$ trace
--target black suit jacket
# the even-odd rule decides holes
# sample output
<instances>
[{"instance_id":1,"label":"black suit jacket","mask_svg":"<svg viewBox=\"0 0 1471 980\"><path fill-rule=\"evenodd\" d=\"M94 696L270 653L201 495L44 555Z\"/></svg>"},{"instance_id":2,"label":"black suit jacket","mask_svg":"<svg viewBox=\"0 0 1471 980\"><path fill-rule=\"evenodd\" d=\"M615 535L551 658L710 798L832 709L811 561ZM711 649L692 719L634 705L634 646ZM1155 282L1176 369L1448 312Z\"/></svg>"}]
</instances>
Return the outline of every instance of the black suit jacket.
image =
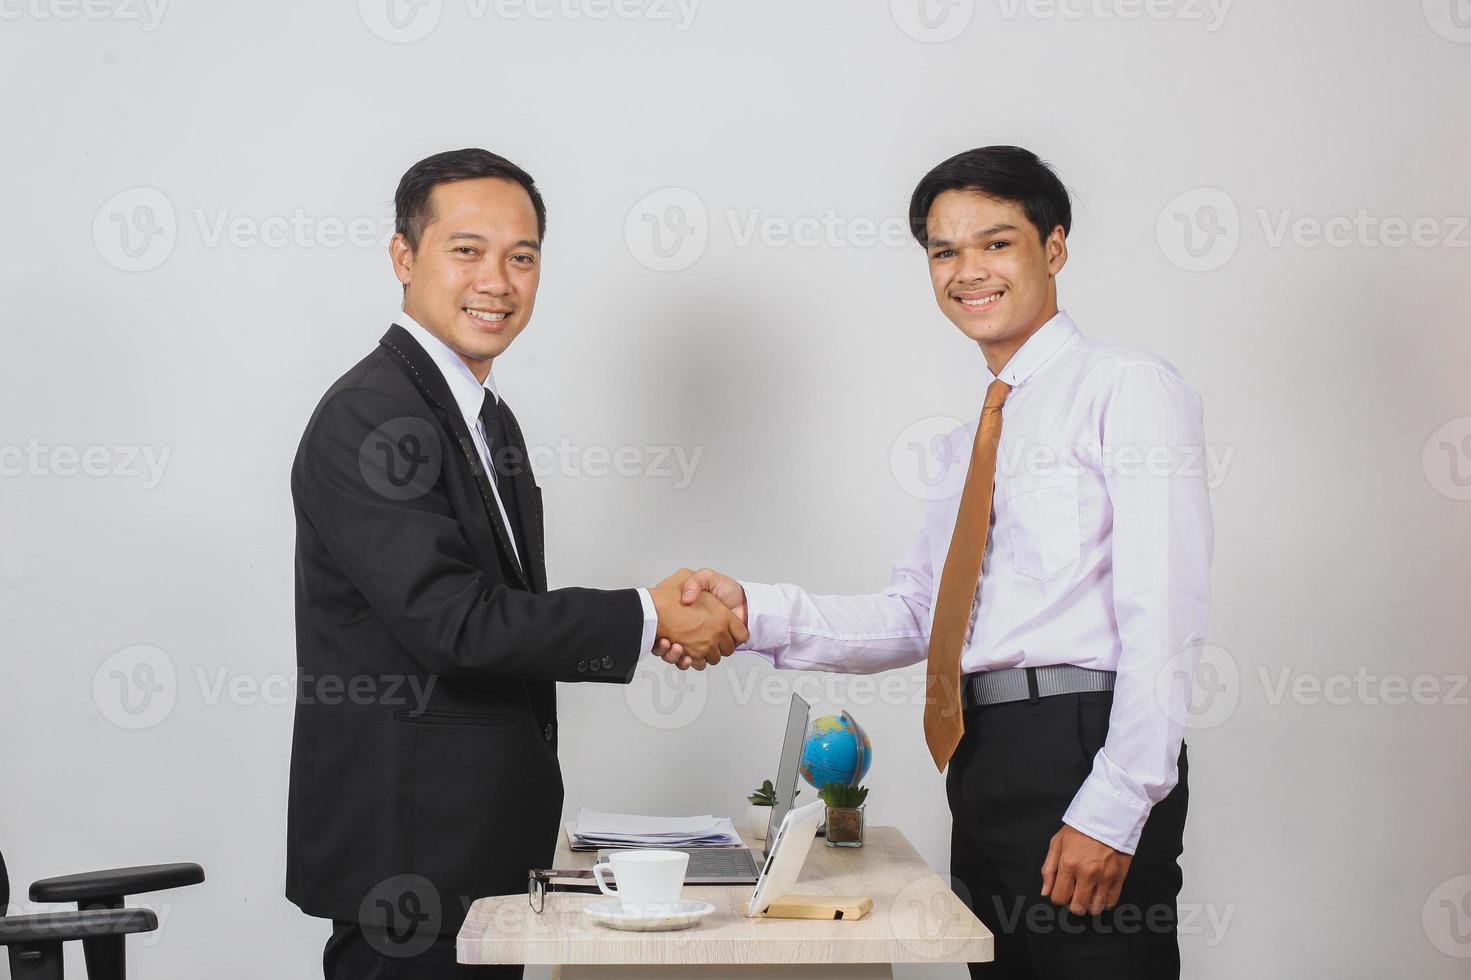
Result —
<instances>
[{"instance_id":1,"label":"black suit jacket","mask_svg":"<svg viewBox=\"0 0 1471 980\"><path fill-rule=\"evenodd\" d=\"M527 868L551 866L564 791L557 756L555 681L629 682L637 663L644 613L635 590L546 589L541 495L527 467L516 478L521 507L524 572L514 557L480 457L440 370L409 332L394 324L373 351L336 382L319 402L300 441L291 476L297 530L295 567L298 685L288 807L287 897L311 915L453 936L474 898L525 890ZM514 417L505 409L509 440L525 453L525 443Z\"/></svg>"}]
</instances>

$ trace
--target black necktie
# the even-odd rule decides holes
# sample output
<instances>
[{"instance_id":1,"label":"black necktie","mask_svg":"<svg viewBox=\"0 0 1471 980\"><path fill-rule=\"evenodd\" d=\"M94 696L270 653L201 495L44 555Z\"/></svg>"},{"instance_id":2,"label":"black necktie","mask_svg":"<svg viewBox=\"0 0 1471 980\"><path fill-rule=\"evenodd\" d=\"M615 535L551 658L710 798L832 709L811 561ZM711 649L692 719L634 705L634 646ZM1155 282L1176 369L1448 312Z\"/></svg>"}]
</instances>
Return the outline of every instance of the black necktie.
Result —
<instances>
[{"instance_id":1,"label":"black necktie","mask_svg":"<svg viewBox=\"0 0 1471 980\"><path fill-rule=\"evenodd\" d=\"M522 472L526 463L519 450L510 443L499 404L491 391L486 388L480 415L487 440L494 478L501 501L511 526L508 530L514 537L523 568L526 560L519 502L512 476Z\"/></svg>"}]
</instances>

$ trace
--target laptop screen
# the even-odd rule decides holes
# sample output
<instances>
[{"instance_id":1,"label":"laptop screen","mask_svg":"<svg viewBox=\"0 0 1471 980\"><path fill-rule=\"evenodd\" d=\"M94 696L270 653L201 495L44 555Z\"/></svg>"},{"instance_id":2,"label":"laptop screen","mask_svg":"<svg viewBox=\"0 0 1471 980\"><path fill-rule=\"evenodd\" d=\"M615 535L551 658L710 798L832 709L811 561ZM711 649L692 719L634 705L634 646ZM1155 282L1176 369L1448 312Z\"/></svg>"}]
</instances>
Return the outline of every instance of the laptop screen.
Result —
<instances>
[{"instance_id":1,"label":"laptop screen","mask_svg":"<svg viewBox=\"0 0 1471 980\"><path fill-rule=\"evenodd\" d=\"M786 814L792 809L797 789L799 770L811 705L794 692L791 700L775 787L775 802L771 809L764 852L769 856L775 834Z\"/></svg>"}]
</instances>

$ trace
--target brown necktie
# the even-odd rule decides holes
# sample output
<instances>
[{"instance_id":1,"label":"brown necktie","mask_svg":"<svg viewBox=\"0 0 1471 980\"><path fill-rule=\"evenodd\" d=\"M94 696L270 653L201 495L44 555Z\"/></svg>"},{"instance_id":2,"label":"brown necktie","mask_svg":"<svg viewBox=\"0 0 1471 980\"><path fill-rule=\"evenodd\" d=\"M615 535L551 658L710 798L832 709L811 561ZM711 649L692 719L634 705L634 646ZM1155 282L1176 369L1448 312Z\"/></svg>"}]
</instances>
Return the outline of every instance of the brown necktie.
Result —
<instances>
[{"instance_id":1,"label":"brown necktie","mask_svg":"<svg viewBox=\"0 0 1471 980\"><path fill-rule=\"evenodd\" d=\"M1011 388L998 378L989 385L979 423L953 534L942 573L928 655L924 730L926 741L938 769L943 771L963 736L964 724L960 693L960 662L977 596L990 522L997 452L1002 422L1002 406Z\"/></svg>"}]
</instances>

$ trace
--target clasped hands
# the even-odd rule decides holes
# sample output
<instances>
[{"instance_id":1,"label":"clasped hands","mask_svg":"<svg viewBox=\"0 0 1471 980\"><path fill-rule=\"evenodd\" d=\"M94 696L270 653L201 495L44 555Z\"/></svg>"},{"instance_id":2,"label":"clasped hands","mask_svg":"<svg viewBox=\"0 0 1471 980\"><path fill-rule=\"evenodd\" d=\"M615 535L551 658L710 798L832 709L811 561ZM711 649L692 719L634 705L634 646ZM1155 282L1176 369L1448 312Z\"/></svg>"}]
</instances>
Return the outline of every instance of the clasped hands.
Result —
<instances>
[{"instance_id":1,"label":"clasped hands","mask_svg":"<svg viewBox=\"0 0 1471 980\"><path fill-rule=\"evenodd\" d=\"M718 662L748 640L744 590L736 580L707 568L697 571L682 567L650 590L658 619L656 644L651 652L682 670L693 668L699 671Z\"/></svg>"}]
</instances>

